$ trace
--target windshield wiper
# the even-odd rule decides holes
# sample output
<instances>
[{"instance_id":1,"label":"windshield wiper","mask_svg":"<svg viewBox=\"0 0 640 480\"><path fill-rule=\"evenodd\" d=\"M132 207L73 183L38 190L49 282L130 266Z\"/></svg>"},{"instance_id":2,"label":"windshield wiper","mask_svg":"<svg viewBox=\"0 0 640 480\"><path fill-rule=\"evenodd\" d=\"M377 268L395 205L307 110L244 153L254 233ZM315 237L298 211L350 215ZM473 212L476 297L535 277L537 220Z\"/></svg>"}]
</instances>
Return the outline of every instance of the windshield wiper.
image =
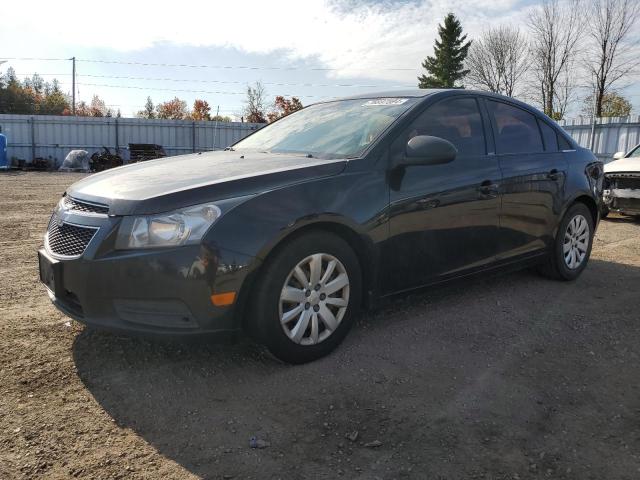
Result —
<instances>
[{"instance_id":1,"label":"windshield wiper","mask_svg":"<svg viewBox=\"0 0 640 480\"><path fill-rule=\"evenodd\" d=\"M236 150L232 147L227 147L223 150L228 151L234 151Z\"/></svg>"}]
</instances>

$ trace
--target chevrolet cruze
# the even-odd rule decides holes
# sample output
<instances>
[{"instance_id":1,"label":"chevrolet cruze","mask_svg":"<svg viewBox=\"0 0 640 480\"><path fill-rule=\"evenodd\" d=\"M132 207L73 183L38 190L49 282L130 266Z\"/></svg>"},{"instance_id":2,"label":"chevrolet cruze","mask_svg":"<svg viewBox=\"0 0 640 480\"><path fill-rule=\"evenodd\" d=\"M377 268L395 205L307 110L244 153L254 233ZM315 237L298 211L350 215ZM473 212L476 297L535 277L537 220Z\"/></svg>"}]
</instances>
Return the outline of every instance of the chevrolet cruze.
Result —
<instances>
[{"instance_id":1,"label":"chevrolet cruze","mask_svg":"<svg viewBox=\"0 0 640 480\"><path fill-rule=\"evenodd\" d=\"M586 268L599 215L602 189L602 164L541 112L512 98L465 90L419 90L348 98L315 104L266 126L227 149L137 163L88 176L68 188L53 212L39 256L40 276L53 303L67 315L90 326L147 334L234 336L243 331L265 344L276 357L291 363L307 362L327 354L344 339L360 307L372 307L400 292L501 269L536 266L547 275L560 280L573 280Z\"/></svg>"}]
</instances>

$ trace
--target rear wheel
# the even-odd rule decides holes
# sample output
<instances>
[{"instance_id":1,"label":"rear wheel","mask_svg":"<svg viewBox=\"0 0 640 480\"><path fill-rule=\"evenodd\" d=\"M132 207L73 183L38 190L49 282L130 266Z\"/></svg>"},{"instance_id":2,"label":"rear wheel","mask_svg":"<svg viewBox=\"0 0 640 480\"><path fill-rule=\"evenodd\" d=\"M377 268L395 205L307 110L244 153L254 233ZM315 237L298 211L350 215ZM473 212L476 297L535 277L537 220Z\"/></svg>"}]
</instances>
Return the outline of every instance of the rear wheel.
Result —
<instances>
[{"instance_id":1,"label":"rear wheel","mask_svg":"<svg viewBox=\"0 0 640 480\"><path fill-rule=\"evenodd\" d=\"M277 358L289 363L305 363L326 355L339 345L350 328L361 298L361 271L356 255L346 242L336 235L326 232L312 232L295 238L284 245L267 262L256 289L251 324L258 337Z\"/></svg>"},{"instance_id":2,"label":"rear wheel","mask_svg":"<svg viewBox=\"0 0 640 480\"><path fill-rule=\"evenodd\" d=\"M590 256L594 231L594 222L590 211L583 203L576 203L569 208L561 223L551 252L545 264L540 269L543 274L552 278L568 281L576 279L586 267Z\"/></svg>"}]
</instances>

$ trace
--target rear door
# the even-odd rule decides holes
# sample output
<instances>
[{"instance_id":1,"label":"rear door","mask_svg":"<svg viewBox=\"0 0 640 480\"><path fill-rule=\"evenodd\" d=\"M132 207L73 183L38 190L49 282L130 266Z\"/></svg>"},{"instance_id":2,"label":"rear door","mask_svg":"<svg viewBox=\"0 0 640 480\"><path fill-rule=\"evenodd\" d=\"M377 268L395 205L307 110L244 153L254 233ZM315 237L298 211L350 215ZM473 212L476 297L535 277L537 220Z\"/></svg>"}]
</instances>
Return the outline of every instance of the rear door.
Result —
<instances>
[{"instance_id":1,"label":"rear door","mask_svg":"<svg viewBox=\"0 0 640 480\"><path fill-rule=\"evenodd\" d=\"M502 204L500 219L500 243L499 260L508 259L522 255L527 256L540 251L553 242L553 231L560 211L567 171L567 164L558 148L557 132L545 120L522 108L505 102L487 99L484 100L493 130L497 156L503 176L501 188Z\"/></svg>"},{"instance_id":2,"label":"rear door","mask_svg":"<svg viewBox=\"0 0 640 480\"><path fill-rule=\"evenodd\" d=\"M383 279L387 292L398 291L441 280L475 268L479 268L495 260L497 252L498 222L500 202L498 191L501 176L496 155L487 155L485 127L476 96L462 95L443 100L429 107L402 133L394 140L390 149L391 163L404 155L407 141L415 135L430 135L443 138L453 143L459 151L454 162L440 165L395 167L390 170L388 175L390 186L390 236L386 246L386 274Z\"/></svg>"}]
</instances>

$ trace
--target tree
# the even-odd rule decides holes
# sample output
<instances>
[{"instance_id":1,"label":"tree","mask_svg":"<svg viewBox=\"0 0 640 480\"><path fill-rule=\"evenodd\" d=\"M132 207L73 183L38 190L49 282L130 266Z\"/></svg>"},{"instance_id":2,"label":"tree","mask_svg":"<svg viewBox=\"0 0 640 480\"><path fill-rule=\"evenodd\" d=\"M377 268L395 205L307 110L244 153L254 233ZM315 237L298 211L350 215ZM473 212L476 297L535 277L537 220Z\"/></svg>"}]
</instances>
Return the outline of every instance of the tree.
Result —
<instances>
[{"instance_id":1,"label":"tree","mask_svg":"<svg viewBox=\"0 0 640 480\"><path fill-rule=\"evenodd\" d=\"M5 113L28 114L33 113L36 106L33 89L25 88L23 84L18 80L13 68L9 67L2 78L2 89L0 89L0 112Z\"/></svg>"},{"instance_id":2,"label":"tree","mask_svg":"<svg viewBox=\"0 0 640 480\"><path fill-rule=\"evenodd\" d=\"M90 113L90 109L86 102L84 101L80 101L76 103L76 116L91 116Z\"/></svg>"},{"instance_id":3,"label":"tree","mask_svg":"<svg viewBox=\"0 0 640 480\"><path fill-rule=\"evenodd\" d=\"M434 56L427 57L422 63L422 67L431 75L422 75L418 77L418 88L452 88L470 72L464 69L464 61L468 53L471 41L466 42L467 35L462 35L462 25L452 12L445 17L444 26L438 25L438 32L440 39L435 41Z\"/></svg>"},{"instance_id":4,"label":"tree","mask_svg":"<svg viewBox=\"0 0 640 480\"><path fill-rule=\"evenodd\" d=\"M191 114L191 119L198 121L211 120L210 110L211 111L209 104L204 100L197 99L194 101L193 108Z\"/></svg>"},{"instance_id":5,"label":"tree","mask_svg":"<svg viewBox=\"0 0 640 480\"><path fill-rule=\"evenodd\" d=\"M5 74L0 77L0 113L35 114L43 114L62 115L69 106L69 98L60 90L58 81L46 82L39 75L35 74L30 78L25 78L22 82L18 80L13 69L9 68Z\"/></svg>"},{"instance_id":6,"label":"tree","mask_svg":"<svg viewBox=\"0 0 640 480\"><path fill-rule=\"evenodd\" d=\"M252 123L266 123L265 108L265 100L266 92L263 86L260 82L256 82L254 86L255 87L247 86L247 95L244 110L246 121Z\"/></svg>"},{"instance_id":7,"label":"tree","mask_svg":"<svg viewBox=\"0 0 640 480\"><path fill-rule=\"evenodd\" d=\"M528 47L526 37L515 27L501 26L495 28L491 28L483 33L479 39L474 40L470 48L465 64L469 71L468 78L471 84L481 89L513 97L523 80L528 68Z\"/></svg>"},{"instance_id":8,"label":"tree","mask_svg":"<svg viewBox=\"0 0 640 480\"><path fill-rule=\"evenodd\" d=\"M640 2L636 0L589 0L586 17L586 30L588 34L588 44L585 57L585 64L592 79L593 86L596 92L595 105L595 112L597 117L606 116L603 112L605 98L614 84L630 74L638 67L640 61L634 48L637 43L637 39L630 39L628 35L633 34L633 28L640 15Z\"/></svg>"},{"instance_id":9,"label":"tree","mask_svg":"<svg viewBox=\"0 0 640 480\"><path fill-rule=\"evenodd\" d=\"M215 115L212 118L211 116L211 121L222 122L230 122L232 121L231 117L227 116Z\"/></svg>"},{"instance_id":10,"label":"tree","mask_svg":"<svg viewBox=\"0 0 640 480\"><path fill-rule=\"evenodd\" d=\"M40 105L39 113L47 115L63 115L70 107L70 102L68 97L59 90L54 89L47 95L44 98Z\"/></svg>"},{"instance_id":11,"label":"tree","mask_svg":"<svg viewBox=\"0 0 640 480\"><path fill-rule=\"evenodd\" d=\"M184 119L188 117L187 107L187 103L177 97L173 98L175 99L162 103L158 104L156 108L157 113L157 117L161 119L173 119L177 120Z\"/></svg>"},{"instance_id":12,"label":"tree","mask_svg":"<svg viewBox=\"0 0 640 480\"><path fill-rule=\"evenodd\" d=\"M528 18L531 40L531 67L534 78L538 101L547 115L558 118L563 116L571 99L575 84L575 80L572 67L577 53L577 43L581 34L581 22L580 0L568 0L560 4L559 0L543 0L542 4L534 9Z\"/></svg>"},{"instance_id":13,"label":"tree","mask_svg":"<svg viewBox=\"0 0 640 480\"><path fill-rule=\"evenodd\" d=\"M156 118L156 114L154 105L150 96L148 96L143 110L138 111L136 115L138 118L154 119Z\"/></svg>"},{"instance_id":14,"label":"tree","mask_svg":"<svg viewBox=\"0 0 640 480\"><path fill-rule=\"evenodd\" d=\"M276 96L274 101L273 110L267 114L268 120L270 123L289 114L302 109L303 106L300 100L296 97L291 97L291 99L287 99L283 96Z\"/></svg>"},{"instance_id":15,"label":"tree","mask_svg":"<svg viewBox=\"0 0 640 480\"><path fill-rule=\"evenodd\" d=\"M614 92L606 92L601 99L601 107L599 117L625 117L631 115L632 106L629 100ZM582 113L587 116L592 116L594 112L594 95L592 94L584 98Z\"/></svg>"},{"instance_id":16,"label":"tree","mask_svg":"<svg viewBox=\"0 0 640 480\"><path fill-rule=\"evenodd\" d=\"M112 116L111 110L107 108L105 103L99 96L94 94L91 101L88 106L85 102L81 102L76 105L76 114L79 116L104 117Z\"/></svg>"}]
</instances>

